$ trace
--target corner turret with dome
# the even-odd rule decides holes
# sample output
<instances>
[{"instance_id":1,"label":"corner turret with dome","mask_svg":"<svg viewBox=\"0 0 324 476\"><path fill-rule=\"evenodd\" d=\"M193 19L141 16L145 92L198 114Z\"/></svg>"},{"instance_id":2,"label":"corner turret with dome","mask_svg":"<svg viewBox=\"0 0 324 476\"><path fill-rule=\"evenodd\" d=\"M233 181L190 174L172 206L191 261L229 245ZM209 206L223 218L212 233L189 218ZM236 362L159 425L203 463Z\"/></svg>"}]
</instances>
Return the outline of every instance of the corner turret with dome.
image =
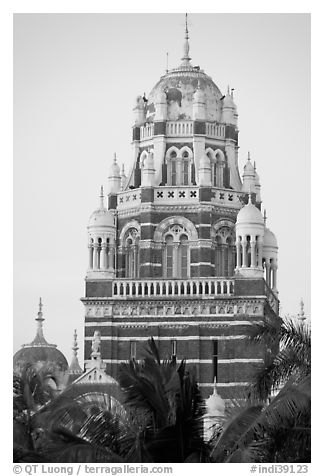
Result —
<instances>
[{"instance_id":1,"label":"corner turret with dome","mask_svg":"<svg viewBox=\"0 0 324 476\"><path fill-rule=\"evenodd\" d=\"M275 237L265 225L261 211L263 206L260 179L249 153L241 176L239 168L238 116L233 87L228 86L226 94L203 69L191 63L188 24L186 19L183 52L178 66L165 72L148 94L138 94L135 100L130 157L114 157L108 172L108 207L104 206L102 191L100 208L92 215L88 228L89 264L85 281L85 297L81 299L85 307L85 367L93 361L91 345L94 330L100 332L102 342L100 368L116 379L119 363L130 358L138 358L144 341L152 335L157 336L161 354L174 355L178 362L183 358L196 367L200 387L204 397L210 396L217 375L218 395L225 403L250 380L256 367L263 357L262 351L246 347L240 339L249 323L269 315L275 320L279 309L277 282L278 248ZM120 165L125 162L131 164L128 173Z\"/></svg>"},{"instance_id":2,"label":"corner turret with dome","mask_svg":"<svg viewBox=\"0 0 324 476\"><path fill-rule=\"evenodd\" d=\"M45 338L43 332L43 324L44 320L42 311L43 305L40 297L39 304L39 308L36 319L37 325L36 335L32 342L28 344L23 344L21 349L14 354L13 361L13 368L16 373L21 373L27 365L32 365L38 370L44 367L53 375L51 379L57 389L61 389L65 383L68 366L67 360L61 351L57 349L57 345L48 343Z\"/></svg>"}]
</instances>

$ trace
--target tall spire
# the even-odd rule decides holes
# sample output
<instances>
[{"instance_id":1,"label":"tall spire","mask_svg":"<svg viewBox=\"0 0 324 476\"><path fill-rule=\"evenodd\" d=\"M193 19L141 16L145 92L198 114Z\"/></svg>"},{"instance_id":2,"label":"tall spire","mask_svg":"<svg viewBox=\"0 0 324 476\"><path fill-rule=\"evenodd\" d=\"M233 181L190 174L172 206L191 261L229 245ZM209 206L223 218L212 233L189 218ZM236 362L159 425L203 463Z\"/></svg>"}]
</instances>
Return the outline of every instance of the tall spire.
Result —
<instances>
[{"instance_id":1,"label":"tall spire","mask_svg":"<svg viewBox=\"0 0 324 476\"><path fill-rule=\"evenodd\" d=\"M82 372L82 370L79 364L77 352L79 348L78 346L77 339L77 332L75 328L74 333L73 345L72 348L73 352L70 366L69 367L69 373L72 374L81 374Z\"/></svg>"},{"instance_id":2,"label":"tall spire","mask_svg":"<svg viewBox=\"0 0 324 476\"><path fill-rule=\"evenodd\" d=\"M185 33L184 50L183 48L184 54L182 58L182 65L189 65L191 59L189 55L190 46L189 45L189 41L188 22L188 15L186 12L185 17Z\"/></svg>"},{"instance_id":3,"label":"tall spire","mask_svg":"<svg viewBox=\"0 0 324 476\"><path fill-rule=\"evenodd\" d=\"M44 339L43 330L43 321L45 320L43 317L42 308L43 306L41 296L39 299L39 310L37 314L37 318L35 319L37 323L37 334L36 334L39 338Z\"/></svg>"}]
</instances>

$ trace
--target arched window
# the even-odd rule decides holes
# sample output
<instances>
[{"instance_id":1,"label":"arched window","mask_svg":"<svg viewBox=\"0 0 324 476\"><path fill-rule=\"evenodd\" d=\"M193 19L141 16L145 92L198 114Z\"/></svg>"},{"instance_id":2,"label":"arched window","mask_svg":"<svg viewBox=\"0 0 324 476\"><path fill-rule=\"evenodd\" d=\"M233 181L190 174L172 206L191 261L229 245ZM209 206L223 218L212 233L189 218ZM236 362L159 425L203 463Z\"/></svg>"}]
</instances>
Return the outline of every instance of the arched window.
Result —
<instances>
[{"instance_id":1,"label":"arched window","mask_svg":"<svg viewBox=\"0 0 324 476\"><path fill-rule=\"evenodd\" d=\"M169 150L166 157L167 167L167 184L170 186L178 185L182 185L187 186L191 184L192 166L192 152L186 148L179 150L175 148L170 148L174 150Z\"/></svg>"},{"instance_id":2,"label":"arched window","mask_svg":"<svg viewBox=\"0 0 324 476\"><path fill-rule=\"evenodd\" d=\"M165 278L180 278L185 279L190 276L190 251L188 235L185 229L179 225L174 225L168 229L164 236L164 241L163 274Z\"/></svg>"},{"instance_id":3,"label":"arched window","mask_svg":"<svg viewBox=\"0 0 324 476\"><path fill-rule=\"evenodd\" d=\"M178 257L179 261L178 266L180 270L181 276L183 278L187 278L188 276L188 238L187 236L183 234L180 238L179 250Z\"/></svg>"},{"instance_id":4,"label":"arched window","mask_svg":"<svg viewBox=\"0 0 324 476\"><path fill-rule=\"evenodd\" d=\"M234 234L234 230L228 226L221 226L216 230L216 234L214 238L214 247L215 251L214 258L215 272L215 276L233 276L236 263L236 250Z\"/></svg>"},{"instance_id":5,"label":"arched window","mask_svg":"<svg viewBox=\"0 0 324 476\"><path fill-rule=\"evenodd\" d=\"M170 154L168 161L168 185L176 185L177 183L177 155L176 151L172 151Z\"/></svg>"},{"instance_id":6,"label":"arched window","mask_svg":"<svg viewBox=\"0 0 324 476\"><path fill-rule=\"evenodd\" d=\"M225 158L223 153L221 150L217 150L214 155L210 149L207 153L207 154L211 161L211 176L212 186L219 187L221 188L224 187L224 176Z\"/></svg>"},{"instance_id":7,"label":"arched window","mask_svg":"<svg viewBox=\"0 0 324 476\"><path fill-rule=\"evenodd\" d=\"M130 278L137 278L139 275L139 246L138 244L139 240L138 231L134 228L130 228L127 232L124 239L125 263L125 277Z\"/></svg>"},{"instance_id":8,"label":"arched window","mask_svg":"<svg viewBox=\"0 0 324 476\"><path fill-rule=\"evenodd\" d=\"M182 156L182 184L185 185L189 185L189 172L190 166L189 159L189 155L187 151L185 151Z\"/></svg>"}]
</instances>

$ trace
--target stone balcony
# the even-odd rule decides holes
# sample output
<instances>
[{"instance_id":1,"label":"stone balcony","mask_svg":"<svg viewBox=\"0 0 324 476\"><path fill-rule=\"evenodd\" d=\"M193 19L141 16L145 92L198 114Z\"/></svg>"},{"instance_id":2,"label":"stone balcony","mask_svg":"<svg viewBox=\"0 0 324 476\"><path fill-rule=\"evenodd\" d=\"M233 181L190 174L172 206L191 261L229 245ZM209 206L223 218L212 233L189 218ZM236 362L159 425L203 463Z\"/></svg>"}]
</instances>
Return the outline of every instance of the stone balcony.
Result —
<instances>
[{"instance_id":1,"label":"stone balcony","mask_svg":"<svg viewBox=\"0 0 324 476\"><path fill-rule=\"evenodd\" d=\"M141 298L145 297L156 298L166 297L170 298L189 297L199 297L230 296L234 294L234 279L226 278L191 278L187 279L132 279L117 279L113 280L112 291L112 296L116 298Z\"/></svg>"}]
</instances>

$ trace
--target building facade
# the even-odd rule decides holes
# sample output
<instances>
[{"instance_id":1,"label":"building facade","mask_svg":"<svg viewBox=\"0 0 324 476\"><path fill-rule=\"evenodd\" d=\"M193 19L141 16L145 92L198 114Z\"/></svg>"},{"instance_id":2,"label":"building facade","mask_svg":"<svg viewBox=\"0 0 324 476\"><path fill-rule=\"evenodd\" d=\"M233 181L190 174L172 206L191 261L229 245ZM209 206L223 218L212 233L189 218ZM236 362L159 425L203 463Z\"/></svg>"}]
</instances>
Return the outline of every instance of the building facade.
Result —
<instances>
[{"instance_id":1,"label":"building facade","mask_svg":"<svg viewBox=\"0 0 324 476\"><path fill-rule=\"evenodd\" d=\"M224 96L215 83L200 67L192 65L189 55L189 41L187 27L181 65L163 75L147 97L138 96L135 101L132 134L132 167L128 175L118 166L116 155L109 170L107 199L101 189L99 208L91 215L88 227L88 245L89 261L85 281L85 295L82 299L85 307L85 364L90 364L94 335L100 336L101 358L107 373L114 378L118 378L118 364L131 358L141 359L143 346L150 336L156 340L162 357L173 357L178 361L185 360L195 373L205 398L212 393L216 377L219 394L226 399L232 398L250 382L257 367L263 360L263 349L252 346L245 338L247 327L254 321L278 314L277 265L278 248L275 236L267 227L261 212L260 180L249 155L241 178L238 166L238 116L232 89Z\"/></svg>"}]
</instances>

